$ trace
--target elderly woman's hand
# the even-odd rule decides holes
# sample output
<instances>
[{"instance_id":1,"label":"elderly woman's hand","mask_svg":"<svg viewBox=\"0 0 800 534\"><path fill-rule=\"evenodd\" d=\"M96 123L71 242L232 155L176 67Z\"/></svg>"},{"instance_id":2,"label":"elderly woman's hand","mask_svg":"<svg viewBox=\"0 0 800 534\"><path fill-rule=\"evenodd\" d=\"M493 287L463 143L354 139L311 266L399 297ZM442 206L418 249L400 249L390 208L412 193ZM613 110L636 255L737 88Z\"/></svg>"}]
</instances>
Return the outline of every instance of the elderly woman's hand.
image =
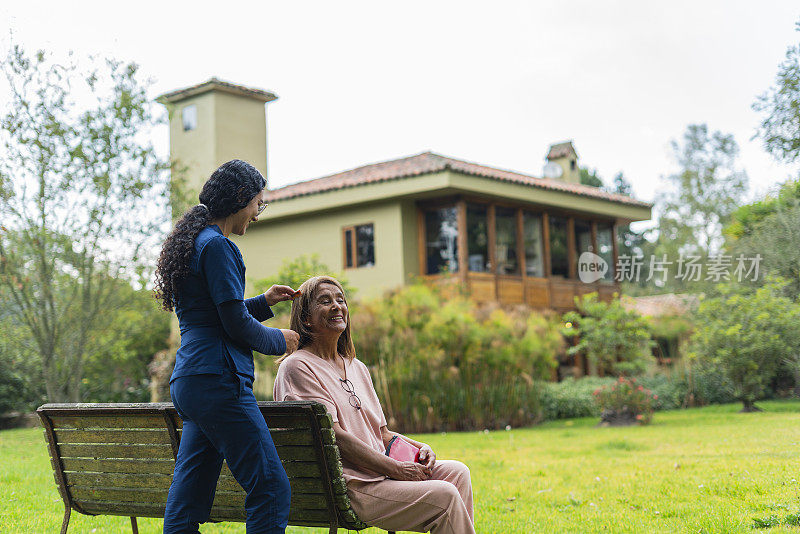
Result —
<instances>
[{"instance_id":1,"label":"elderly woman's hand","mask_svg":"<svg viewBox=\"0 0 800 534\"><path fill-rule=\"evenodd\" d=\"M390 476L391 479L402 481L419 481L428 480L431 474L431 469L421 464L414 462L397 462L394 472Z\"/></svg>"},{"instance_id":2,"label":"elderly woman's hand","mask_svg":"<svg viewBox=\"0 0 800 534\"><path fill-rule=\"evenodd\" d=\"M433 469L436 460L436 456L431 447L425 443L420 449L419 456L420 462L429 469Z\"/></svg>"}]
</instances>

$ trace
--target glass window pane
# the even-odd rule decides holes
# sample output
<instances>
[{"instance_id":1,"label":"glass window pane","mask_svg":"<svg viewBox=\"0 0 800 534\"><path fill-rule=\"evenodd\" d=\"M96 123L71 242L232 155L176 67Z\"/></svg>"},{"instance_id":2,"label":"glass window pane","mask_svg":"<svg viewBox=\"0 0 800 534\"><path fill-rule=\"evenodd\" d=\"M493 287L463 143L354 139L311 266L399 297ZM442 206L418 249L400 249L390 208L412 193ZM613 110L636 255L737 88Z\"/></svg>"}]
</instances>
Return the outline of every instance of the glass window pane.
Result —
<instances>
[{"instance_id":1,"label":"glass window pane","mask_svg":"<svg viewBox=\"0 0 800 534\"><path fill-rule=\"evenodd\" d=\"M517 256L517 233L516 210L509 208L496 208L495 224L496 232L496 250L495 254L497 265L497 274L505 275L520 274L518 257Z\"/></svg>"},{"instance_id":2,"label":"glass window pane","mask_svg":"<svg viewBox=\"0 0 800 534\"><path fill-rule=\"evenodd\" d=\"M576 266L578 266L580 255L584 252L594 252L592 244L591 227L591 223L577 219L574 221L575 241L575 258Z\"/></svg>"},{"instance_id":3,"label":"glass window pane","mask_svg":"<svg viewBox=\"0 0 800 534\"><path fill-rule=\"evenodd\" d=\"M567 243L567 231L568 227L566 218L553 216L549 217L550 243L551 265L551 275L558 276L568 277L569 273Z\"/></svg>"},{"instance_id":4,"label":"glass window pane","mask_svg":"<svg viewBox=\"0 0 800 534\"><path fill-rule=\"evenodd\" d=\"M525 257L526 272L527 276L540 277L544 277L543 249L542 230L542 220L541 215L525 212L523 217Z\"/></svg>"},{"instance_id":5,"label":"glass window pane","mask_svg":"<svg viewBox=\"0 0 800 534\"><path fill-rule=\"evenodd\" d=\"M188 131L196 129L197 125L197 110L196 105L190 105L182 108L182 123L184 131Z\"/></svg>"},{"instance_id":6,"label":"glass window pane","mask_svg":"<svg viewBox=\"0 0 800 534\"><path fill-rule=\"evenodd\" d=\"M345 240L345 264L347 268L353 267L353 256L352 237L353 231L350 229L346 229L344 238Z\"/></svg>"},{"instance_id":7,"label":"glass window pane","mask_svg":"<svg viewBox=\"0 0 800 534\"><path fill-rule=\"evenodd\" d=\"M357 267L373 266L375 261L374 258L374 229L372 224L368 224L366 225L361 225L356 227L356 241L357 263Z\"/></svg>"},{"instance_id":8,"label":"glass window pane","mask_svg":"<svg viewBox=\"0 0 800 534\"><path fill-rule=\"evenodd\" d=\"M598 249L597 254L608 264L609 268L604 276L604 280L610 281L614 281L614 270L615 268L613 256L613 234L612 225L604 225L598 224L597 231L597 243Z\"/></svg>"},{"instance_id":9,"label":"glass window pane","mask_svg":"<svg viewBox=\"0 0 800 534\"><path fill-rule=\"evenodd\" d=\"M475 205L467 205L467 231L468 253L468 265L469 271L478 272L489 272L490 268L488 252L487 210L485 206Z\"/></svg>"},{"instance_id":10,"label":"glass window pane","mask_svg":"<svg viewBox=\"0 0 800 534\"><path fill-rule=\"evenodd\" d=\"M434 274L447 271L452 272L458 271L458 236L456 207L450 207L425 212L426 250L426 274Z\"/></svg>"}]
</instances>

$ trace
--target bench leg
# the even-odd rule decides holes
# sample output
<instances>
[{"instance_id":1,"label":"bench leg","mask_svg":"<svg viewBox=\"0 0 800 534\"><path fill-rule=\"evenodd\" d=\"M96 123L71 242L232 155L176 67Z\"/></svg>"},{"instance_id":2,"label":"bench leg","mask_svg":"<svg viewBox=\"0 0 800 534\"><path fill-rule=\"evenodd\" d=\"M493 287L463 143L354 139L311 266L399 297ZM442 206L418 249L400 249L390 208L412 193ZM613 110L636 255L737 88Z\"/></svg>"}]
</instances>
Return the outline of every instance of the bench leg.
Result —
<instances>
[{"instance_id":1,"label":"bench leg","mask_svg":"<svg viewBox=\"0 0 800 534\"><path fill-rule=\"evenodd\" d=\"M137 518L133 516L130 517L131 523L132 533L135 534L139 534L138 529Z\"/></svg>"},{"instance_id":2,"label":"bench leg","mask_svg":"<svg viewBox=\"0 0 800 534\"><path fill-rule=\"evenodd\" d=\"M67 504L65 502L65 512L64 517L62 523L61 534L66 534L71 513L71 507Z\"/></svg>"}]
</instances>

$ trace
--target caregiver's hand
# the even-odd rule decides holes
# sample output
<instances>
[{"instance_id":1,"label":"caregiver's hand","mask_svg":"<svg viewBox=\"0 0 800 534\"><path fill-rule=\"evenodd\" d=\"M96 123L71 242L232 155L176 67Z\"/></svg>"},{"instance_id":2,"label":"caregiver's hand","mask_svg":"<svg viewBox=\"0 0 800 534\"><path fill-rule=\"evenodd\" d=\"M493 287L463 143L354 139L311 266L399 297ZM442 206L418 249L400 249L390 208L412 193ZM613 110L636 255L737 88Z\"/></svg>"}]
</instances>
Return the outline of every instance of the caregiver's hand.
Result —
<instances>
[{"instance_id":1,"label":"caregiver's hand","mask_svg":"<svg viewBox=\"0 0 800 534\"><path fill-rule=\"evenodd\" d=\"M271 307L280 302L292 300L301 293L292 289L291 287L283 285L273 285L264 293L267 303L267 305Z\"/></svg>"},{"instance_id":2,"label":"caregiver's hand","mask_svg":"<svg viewBox=\"0 0 800 534\"><path fill-rule=\"evenodd\" d=\"M291 354L297 350L299 342L299 334L293 330L285 329L280 329L280 330L284 337L286 342L286 355Z\"/></svg>"}]
</instances>

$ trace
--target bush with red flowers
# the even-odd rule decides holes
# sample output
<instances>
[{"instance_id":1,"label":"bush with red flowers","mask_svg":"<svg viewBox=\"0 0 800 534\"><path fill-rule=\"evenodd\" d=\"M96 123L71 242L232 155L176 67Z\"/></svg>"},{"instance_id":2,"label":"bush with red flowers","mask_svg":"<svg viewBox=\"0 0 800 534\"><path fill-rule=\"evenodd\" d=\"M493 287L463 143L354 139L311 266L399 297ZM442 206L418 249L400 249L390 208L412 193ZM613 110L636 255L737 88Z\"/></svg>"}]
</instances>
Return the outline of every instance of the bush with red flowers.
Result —
<instances>
[{"instance_id":1,"label":"bush with red flowers","mask_svg":"<svg viewBox=\"0 0 800 534\"><path fill-rule=\"evenodd\" d=\"M620 426L638 424L647 424L652 420L653 408L653 401L657 400L658 396L653 394L650 390L637 383L635 378L620 377L615 383L598 389L594 391L594 397L601 410L601 424Z\"/></svg>"}]
</instances>

